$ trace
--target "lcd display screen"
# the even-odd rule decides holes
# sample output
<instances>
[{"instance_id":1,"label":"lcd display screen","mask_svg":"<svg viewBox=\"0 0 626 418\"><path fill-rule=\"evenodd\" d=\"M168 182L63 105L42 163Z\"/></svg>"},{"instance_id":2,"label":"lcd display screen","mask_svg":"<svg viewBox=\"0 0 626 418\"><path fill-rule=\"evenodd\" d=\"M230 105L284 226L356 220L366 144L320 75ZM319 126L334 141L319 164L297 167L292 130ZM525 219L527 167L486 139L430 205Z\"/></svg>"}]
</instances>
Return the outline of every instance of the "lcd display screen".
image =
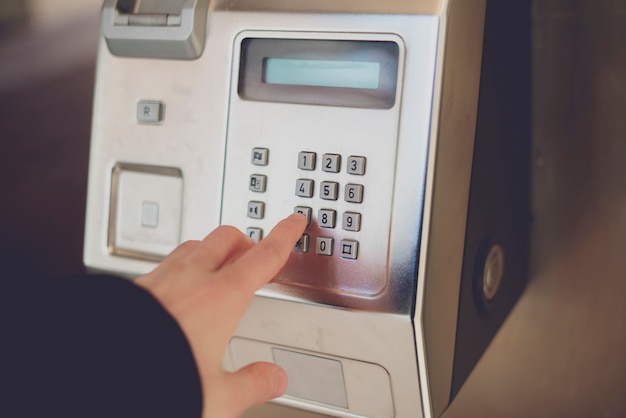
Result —
<instances>
[{"instance_id":1,"label":"lcd display screen","mask_svg":"<svg viewBox=\"0 0 626 418\"><path fill-rule=\"evenodd\" d=\"M390 41L329 40L305 39L246 38L241 42L238 94L245 100L366 108L389 109L395 106L399 63L399 45Z\"/></svg>"},{"instance_id":2,"label":"lcd display screen","mask_svg":"<svg viewBox=\"0 0 626 418\"><path fill-rule=\"evenodd\" d=\"M275 58L266 58L264 62L264 73L263 82L272 84L326 87L366 89L375 90L379 88L380 63L372 62L297 59Z\"/></svg>"}]
</instances>

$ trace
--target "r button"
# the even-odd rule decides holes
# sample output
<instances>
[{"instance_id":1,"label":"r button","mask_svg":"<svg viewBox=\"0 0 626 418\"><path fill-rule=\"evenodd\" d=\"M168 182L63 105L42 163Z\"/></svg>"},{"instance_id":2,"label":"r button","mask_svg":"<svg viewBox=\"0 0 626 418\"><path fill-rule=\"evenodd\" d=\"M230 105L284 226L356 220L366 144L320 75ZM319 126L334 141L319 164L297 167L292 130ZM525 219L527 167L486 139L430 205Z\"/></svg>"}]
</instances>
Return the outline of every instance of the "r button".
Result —
<instances>
[{"instance_id":1,"label":"r button","mask_svg":"<svg viewBox=\"0 0 626 418\"><path fill-rule=\"evenodd\" d=\"M142 100L137 103L137 120L139 123L152 124L160 124L163 120L163 103L159 101L154 101Z\"/></svg>"}]
</instances>

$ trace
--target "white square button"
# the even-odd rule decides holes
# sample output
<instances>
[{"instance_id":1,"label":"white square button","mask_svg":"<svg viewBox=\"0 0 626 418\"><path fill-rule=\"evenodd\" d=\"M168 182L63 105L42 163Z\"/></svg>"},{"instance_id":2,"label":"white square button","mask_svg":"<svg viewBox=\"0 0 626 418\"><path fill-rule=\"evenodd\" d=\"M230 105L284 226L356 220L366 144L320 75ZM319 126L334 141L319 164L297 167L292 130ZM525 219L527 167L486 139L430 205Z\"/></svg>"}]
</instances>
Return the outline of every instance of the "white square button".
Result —
<instances>
[{"instance_id":1,"label":"white square button","mask_svg":"<svg viewBox=\"0 0 626 418\"><path fill-rule=\"evenodd\" d=\"M142 207L142 226L149 227L158 228L158 222L159 204L154 202L143 202Z\"/></svg>"},{"instance_id":2,"label":"white square button","mask_svg":"<svg viewBox=\"0 0 626 418\"><path fill-rule=\"evenodd\" d=\"M180 228L182 212L182 199L183 181L179 170L167 168L126 164L120 164L114 169L112 183L109 243L109 249L113 254L146 259L151 259L169 254L180 242Z\"/></svg>"}]
</instances>

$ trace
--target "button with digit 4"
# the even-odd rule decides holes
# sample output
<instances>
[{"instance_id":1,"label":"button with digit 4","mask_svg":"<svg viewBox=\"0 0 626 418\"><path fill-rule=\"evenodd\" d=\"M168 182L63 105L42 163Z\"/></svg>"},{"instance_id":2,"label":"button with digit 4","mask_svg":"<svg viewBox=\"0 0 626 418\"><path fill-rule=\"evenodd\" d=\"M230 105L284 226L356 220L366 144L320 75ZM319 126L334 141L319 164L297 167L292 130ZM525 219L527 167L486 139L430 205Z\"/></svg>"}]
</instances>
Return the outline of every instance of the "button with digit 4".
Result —
<instances>
[{"instance_id":1,"label":"button with digit 4","mask_svg":"<svg viewBox=\"0 0 626 418\"><path fill-rule=\"evenodd\" d=\"M298 179L296 182L296 189L295 194L300 197L304 197L309 198L313 197L314 181L309 179Z\"/></svg>"}]
</instances>

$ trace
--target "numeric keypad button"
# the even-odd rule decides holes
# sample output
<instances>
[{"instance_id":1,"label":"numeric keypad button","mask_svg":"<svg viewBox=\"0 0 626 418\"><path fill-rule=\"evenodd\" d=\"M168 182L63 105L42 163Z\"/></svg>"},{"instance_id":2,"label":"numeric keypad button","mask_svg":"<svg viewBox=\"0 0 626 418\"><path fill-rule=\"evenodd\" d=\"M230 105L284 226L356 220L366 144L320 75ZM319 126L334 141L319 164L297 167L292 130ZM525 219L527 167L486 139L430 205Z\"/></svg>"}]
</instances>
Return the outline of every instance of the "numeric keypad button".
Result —
<instances>
[{"instance_id":1,"label":"numeric keypad button","mask_svg":"<svg viewBox=\"0 0 626 418\"><path fill-rule=\"evenodd\" d=\"M298 160L298 169L310 171L315 170L316 164L316 153L312 152L303 152L305 151L299 153Z\"/></svg>"},{"instance_id":2,"label":"numeric keypad button","mask_svg":"<svg viewBox=\"0 0 626 418\"><path fill-rule=\"evenodd\" d=\"M343 230L359 232L361 228L361 214L353 212L346 212L343 214L342 225Z\"/></svg>"},{"instance_id":3,"label":"numeric keypad button","mask_svg":"<svg viewBox=\"0 0 626 418\"><path fill-rule=\"evenodd\" d=\"M312 212L312 208L308 207L300 206L298 206L294 208L294 213L300 213L304 215L305 215L307 222L307 226L311 224Z\"/></svg>"},{"instance_id":4,"label":"numeric keypad button","mask_svg":"<svg viewBox=\"0 0 626 418\"><path fill-rule=\"evenodd\" d=\"M349 156L347 162L347 173L355 175L365 175L366 158L361 156Z\"/></svg>"},{"instance_id":5,"label":"numeric keypad button","mask_svg":"<svg viewBox=\"0 0 626 418\"><path fill-rule=\"evenodd\" d=\"M317 237L316 242L316 254L321 255L328 256L332 256L333 254L334 239L329 237Z\"/></svg>"},{"instance_id":6,"label":"numeric keypad button","mask_svg":"<svg viewBox=\"0 0 626 418\"><path fill-rule=\"evenodd\" d=\"M304 197L309 198L313 197L314 187L314 181L309 179L298 179L296 182L296 189L295 194L300 197Z\"/></svg>"},{"instance_id":7,"label":"numeric keypad button","mask_svg":"<svg viewBox=\"0 0 626 418\"><path fill-rule=\"evenodd\" d=\"M339 184L335 182L324 181L320 183L320 198L326 200L337 200L339 192L338 193L339 188Z\"/></svg>"},{"instance_id":8,"label":"numeric keypad button","mask_svg":"<svg viewBox=\"0 0 626 418\"><path fill-rule=\"evenodd\" d=\"M363 201L364 186L357 184L347 184L345 187L345 191L344 195L345 201L352 203L362 203Z\"/></svg>"},{"instance_id":9,"label":"numeric keypad button","mask_svg":"<svg viewBox=\"0 0 626 418\"><path fill-rule=\"evenodd\" d=\"M341 166L341 155L337 154L323 154L322 165L322 170L326 172L339 173Z\"/></svg>"},{"instance_id":10,"label":"numeric keypad button","mask_svg":"<svg viewBox=\"0 0 626 418\"><path fill-rule=\"evenodd\" d=\"M318 211L318 216L317 220L320 227L327 228L335 228L336 224L336 211L328 209L322 209Z\"/></svg>"}]
</instances>

